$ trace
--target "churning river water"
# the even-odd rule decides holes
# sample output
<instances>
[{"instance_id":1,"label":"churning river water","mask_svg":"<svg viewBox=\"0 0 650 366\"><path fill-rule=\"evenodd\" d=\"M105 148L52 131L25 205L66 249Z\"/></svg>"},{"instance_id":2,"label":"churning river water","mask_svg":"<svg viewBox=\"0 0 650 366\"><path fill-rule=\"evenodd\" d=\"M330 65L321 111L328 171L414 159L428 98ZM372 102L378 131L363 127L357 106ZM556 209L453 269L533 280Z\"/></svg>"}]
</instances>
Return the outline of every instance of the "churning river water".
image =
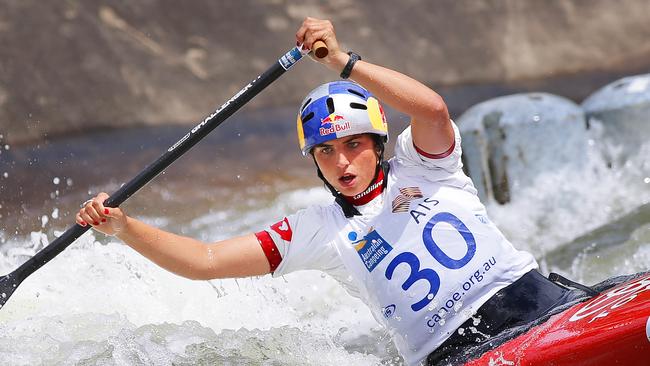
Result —
<instances>
[{"instance_id":1,"label":"churning river water","mask_svg":"<svg viewBox=\"0 0 650 366\"><path fill-rule=\"evenodd\" d=\"M379 327L363 304L347 294L334 280L316 271L291 274L275 280L268 276L233 280L189 281L162 270L117 240L91 231L22 283L0 313L0 365L377 365L398 365L402 362L385 331ZM294 141L292 110L269 113L255 112L235 116L122 206L129 213L166 230L210 241L258 230L300 208L332 200L315 176L311 159L301 157ZM615 275L650 269L650 141L623 164L608 167L595 148L584 168L544 172L534 186L526 187L508 205L486 202L490 216L517 247L533 252L545 273L556 271L589 285ZM30 146L0 146L0 274L9 273L71 225L80 203L100 191L113 192L183 135L187 128L162 127L112 131L97 131ZM406 123L397 117L396 130Z\"/></svg>"}]
</instances>

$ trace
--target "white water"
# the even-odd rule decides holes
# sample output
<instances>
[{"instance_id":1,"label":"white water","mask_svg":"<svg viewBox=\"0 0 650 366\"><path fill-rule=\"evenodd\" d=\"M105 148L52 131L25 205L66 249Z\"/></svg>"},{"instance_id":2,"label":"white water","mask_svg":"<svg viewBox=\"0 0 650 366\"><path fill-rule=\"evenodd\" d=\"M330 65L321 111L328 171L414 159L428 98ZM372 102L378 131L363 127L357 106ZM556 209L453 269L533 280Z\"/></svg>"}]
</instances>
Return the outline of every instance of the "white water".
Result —
<instances>
[{"instance_id":1,"label":"white water","mask_svg":"<svg viewBox=\"0 0 650 366\"><path fill-rule=\"evenodd\" d=\"M73 245L23 282L0 313L0 360L3 365L73 364L146 365L197 364L264 364L363 365L376 364L386 352L388 340L376 341L383 334L363 304L347 295L335 281L316 271L293 274L280 279L266 277L232 280L191 281L162 270L123 244L109 239L106 244L100 243L92 232L88 232ZM297 203L310 204L304 197L316 202L330 199L322 187L291 192L280 196L273 205L240 218L233 210L215 212L196 218L191 225L197 236L217 239L264 226L266 219L294 211ZM0 272L8 273L52 239L41 233L33 233L23 242L8 242L0 259ZM161 221L154 218L144 218L148 221ZM229 228L217 233L218 228Z\"/></svg>"},{"instance_id":2,"label":"white water","mask_svg":"<svg viewBox=\"0 0 650 366\"><path fill-rule=\"evenodd\" d=\"M189 365L200 364L295 365L355 365L402 364L385 332L379 328L363 304L347 295L334 281L318 272L295 273L282 279L262 278L195 282L178 277L155 266L124 245L99 234L88 233L23 283L0 313L0 365ZM517 247L531 251L542 262L544 271L559 270L570 277L590 284L614 275L650 269L650 225L640 226L622 246L593 254L586 252L576 257L569 268L557 268L544 261L545 254L576 237L611 221L650 200L650 144L645 144L637 156L628 159L625 165L606 168L599 149L594 148L583 170L546 172L530 187L522 189L516 200L507 206L488 203L489 214ZM288 191L259 208L254 197L240 206L225 210L218 207L193 219L186 228L187 234L206 240L214 240L259 229L302 207L332 199L322 187ZM52 239L43 233L60 213L56 210L37 218L46 229L23 239L7 239L7 233L0 232L3 244L0 256L0 273L8 273ZM175 217L144 217L148 221L164 226L174 226ZM616 147L605 147L612 153Z\"/></svg>"},{"instance_id":3,"label":"white water","mask_svg":"<svg viewBox=\"0 0 650 366\"><path fill-rule=\"evenodd\" d=\"M574 259L571 268L560 268L544 260L545 254L574 239L614 220L642 205L650 202L650 154L650 142L640 146L637 153L629 157L618 159L623 149L619 146L598 142L603 140L599 136L602 127L598 121L592 121L594 139L590 141L587 161L584 166L548 171L538 175L533 185L522 188L517 192L516 200L504 206L489 202L487 206L490 216L517 247L531 252L540 260L544 271L560 271L576 280L591 284L618 274L633 273L650 269L650 224L638 227L622 248L613 248L611 252L580 256ZM611 157L626 162L619 166L606 167Z\"/></svg>"}]
</instances>

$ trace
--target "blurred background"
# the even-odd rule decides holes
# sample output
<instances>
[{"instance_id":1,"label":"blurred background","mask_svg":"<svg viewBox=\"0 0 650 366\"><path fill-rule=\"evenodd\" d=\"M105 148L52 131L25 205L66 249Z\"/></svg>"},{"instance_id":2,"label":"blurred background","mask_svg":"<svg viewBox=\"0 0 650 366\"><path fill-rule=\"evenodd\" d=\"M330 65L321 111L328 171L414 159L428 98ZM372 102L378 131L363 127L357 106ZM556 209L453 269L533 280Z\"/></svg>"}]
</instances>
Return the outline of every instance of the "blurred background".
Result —
<instances>
[{"instance_id":1,"label":"blurred background","mask_svg":"<svg viewBox=\"0 0 650 366\"><path fill-rule=\"evenodd\" d=\"M643 0L521 0L285 1L281 0L199 1L0 0L0 269L3 274L13 270L71 224L79 204L100 191L113 192L159 156L189 130L295 45L295 32L306 16L331 19L343 48L357 51L365 60L399 70L429 85L444 97L463 134L466 170L475 182L491 216L516 246L534 253L545 273L553 269L589 285L615 275L650 269L650 145L650 76L650 2ZM400 359L363 304L345 294L334 281L316 272L277 280L266 278L193 283L162 271L114 239L89 233L23 283L0 313L0 361L4 364L195 364L199 363L296 364L402 364ZM319 84L338 77L310 60L300 62L123 206L130 213L162 228L210 241L258 230L303 207L332 200L314 173L313 163L300 155L295 136L295 112L304 95ZM406 117L387 109L393 137L409 123Z\"/></svg>"},{"instance_id":2,"label":"blurred background","mask_svg":"<svg viewBox=\"0 0 650 366\"><path fill-rule=\"evenodd\" d=\"M306 15L332 19L344 48L355 50L366 59L404 72L443 92L454 115L487 98L524 90L549 91L579 101L599 87L621 76L647 71L650 60L649 4L643 0L601 1L436 0L374 1L282 1L278 0L214 1L193 1L179 6L177 1L155 0L137 1L2 1L0 16L0 115L5 143L18 144L109 128L139 125L192 124L214 109L294 45L294 33ZM319 66L303 64L249 104L248 108L295 106L313 86L336 77Z\"/></svg>"}]
</instances>

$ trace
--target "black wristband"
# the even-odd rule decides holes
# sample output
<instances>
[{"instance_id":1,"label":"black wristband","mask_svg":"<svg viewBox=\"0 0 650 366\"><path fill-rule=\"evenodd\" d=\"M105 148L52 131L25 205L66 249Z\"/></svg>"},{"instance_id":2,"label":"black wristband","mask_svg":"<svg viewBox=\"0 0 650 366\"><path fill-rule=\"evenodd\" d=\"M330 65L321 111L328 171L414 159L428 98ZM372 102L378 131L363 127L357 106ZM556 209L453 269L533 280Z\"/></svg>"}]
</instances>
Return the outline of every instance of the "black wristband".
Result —
<instances>
[{"instance_id":1,"label":"black wristband","mask_svg":"<svg viewBox=\"0 0 650 366\"><path fill-rule=\"evenodd\" d=\"M340 74L341 79L345 79L349 78L355 63L360 60L361 60L361 57L353 51L346 52L350 57L348 61Z\"/></svg>"}]
</instances>

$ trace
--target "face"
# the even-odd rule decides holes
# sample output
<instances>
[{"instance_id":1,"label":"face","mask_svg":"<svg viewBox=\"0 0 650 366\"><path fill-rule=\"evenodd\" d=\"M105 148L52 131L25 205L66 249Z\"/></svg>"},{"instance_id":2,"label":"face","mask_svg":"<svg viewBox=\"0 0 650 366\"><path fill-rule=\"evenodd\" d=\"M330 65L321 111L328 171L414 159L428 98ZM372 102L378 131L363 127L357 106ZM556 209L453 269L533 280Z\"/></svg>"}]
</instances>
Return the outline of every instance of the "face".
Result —
<instances>
[{"instance_id":1,"label":"face","mask_svg":"<svg viewBox=\"0 0 650 366\"><path fill-rule=\"evenodd\" d=\"M340 138L317 145L313 148L312 152L320 170L327 181L338 191L344 195L349 196L353 196L362 192L369 186L375 174L378 160L378 154L373 138L367 134L361 134Z\"/></svg>"}]
</instances>

